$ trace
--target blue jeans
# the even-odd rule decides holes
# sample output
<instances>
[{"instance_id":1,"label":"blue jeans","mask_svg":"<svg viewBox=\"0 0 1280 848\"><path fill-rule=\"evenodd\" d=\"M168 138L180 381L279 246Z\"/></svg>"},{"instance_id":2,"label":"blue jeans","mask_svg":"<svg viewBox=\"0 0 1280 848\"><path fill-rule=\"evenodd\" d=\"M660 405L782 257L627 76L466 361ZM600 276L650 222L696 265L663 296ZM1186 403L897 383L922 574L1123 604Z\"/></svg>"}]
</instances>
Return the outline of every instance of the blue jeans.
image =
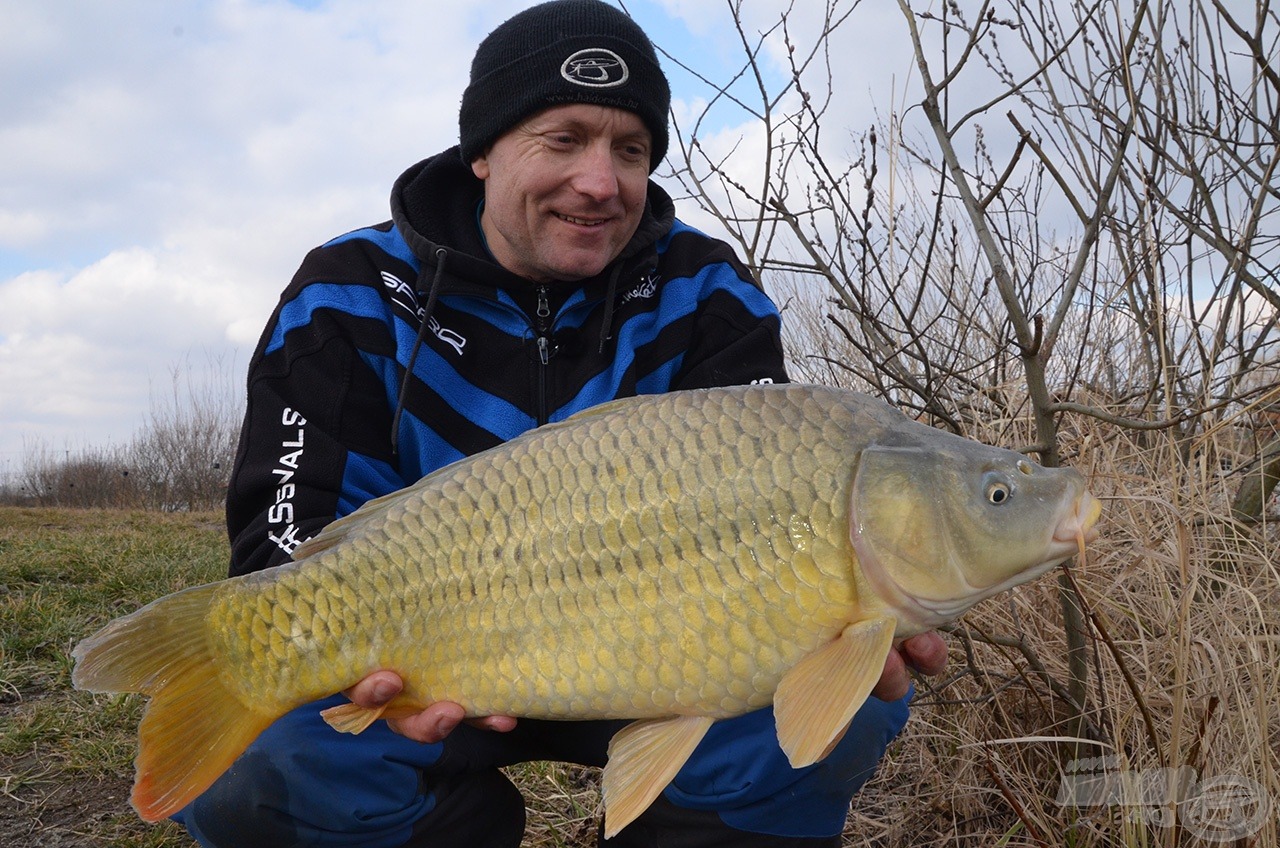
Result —
<instances>
[{"instance_id":1,"label":"blue jeans","mask_svg":"<svg viewBox=\"0 0 1280 848\"><path fill-rule=\"evenodd\" d=\"M320 710L345 700L338 696L295 709L271 725L207 791L174 817L206 848L281 848L288 845L400 848L404 846L518 846L524 827L524 800L497 768L519 762L545 759L603 766L608 740L626 721L554 722L521 719L514 731L505 735L461 725L442 743L424 745L397 735L380 721L358 736L333 732L318 715ZM906 723L909 696L897 702L869 699L836 749L823 761L802 769L792 769L778 745L770 708L716 723L657 803L606 846L627 846L629 833L650 834L679 831L670 844L685 846L777 846L837 844L852 796L871 777L886 748Z\"/></svg>"}]
</instances>

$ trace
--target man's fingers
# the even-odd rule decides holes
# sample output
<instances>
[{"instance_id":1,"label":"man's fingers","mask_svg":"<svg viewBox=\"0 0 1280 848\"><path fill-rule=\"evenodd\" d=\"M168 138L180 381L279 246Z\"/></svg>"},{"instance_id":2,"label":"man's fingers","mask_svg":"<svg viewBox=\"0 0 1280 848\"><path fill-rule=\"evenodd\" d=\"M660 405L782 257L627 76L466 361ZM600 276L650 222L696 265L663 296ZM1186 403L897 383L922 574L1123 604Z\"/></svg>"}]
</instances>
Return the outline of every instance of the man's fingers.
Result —
<instances>
[{"instance_id":1,"label":"man's fingers","mask_svg":"<svg viewBox=\"0 0 1280 848\"><path fill-rule=\"evenodd\" d=\"M909 666L925 676L939 675L945 668L948 656L948 648L941 636L935 632L930 631L907 639L900 645L900 650Z\"/></svg>"},{"instance_id":2,"label":"man's fingers","mask_svg":"<svg viewBox=\"0 0 1280 848\"><path fill-rule=\"evenodd\" d=\"M431 704L419 713L401 718L387 720L392 730L412 740L428 744L443 741L465 718L465 709L457 703L442 701ZM344 693L352 701L362 707L370 709L384 706L403 690L403 681L395 672L381 670L371 673ZM508 732L516 726L516 719L509 716L487 716L470 719L468 723L483 729L499 732Z\"/></svg>"},{"instance_id":3,"label":"man's fingers","mask_svg":"<svg viewBox=\"0 0 1280 848\"><path fill-rule=\"evenodd\" d=\"M466 714L460 705L450 702L437 702L418 713L404 718L387 720L392 730L412 740L424 743L434 743L442 741L461 723Z\"/></svg>"},{"instance_id":4,"label":"man's fingers","mask_svg":"<svg viewBox=\"0 0 1280 848\"><path fill-rule=\"evenodd\" d=\"M465 720L469 725L482 729L497 732L508 732L514 729L518 720L510 716L487 716L470 719L465 719L465 712L461 706L452 702L436 702L418 714L401 719L389 720L388 724L396 732L416 741L430 744L442 741Z\"/></svg>"},{"instance_id":5,"label":"man's fingers","mask_svg":"<svg viewBox=\"0 0 1280 848\"><path fill-rule=\"evenodd\" d=\"M888 654L880 680L871 693L877 698L887 701L897 700L906 695L910 689L911 680L910 669L928 676L940 674L946 665L948 651L945 641L936 633L931 631L907 639Z\"/></svg>"},{"instance_id":6,"label":"man's fingers","mask_svg":"<svg viewBox=\"0 0 1280 848\"><path fill-rule=\"evenodd\" d=\"M510 716L494 715L468 720L468 724L487 730L498 732L508 732L514 729L517 723L516 718Z\"/></svg>"},{"instance_id":7,"label":"man's fingers","mask_svg":"<svg viewBox=\"0 0 1280 848\"><path fill-rule=\"evenodd\" d=\"M366 708L374 708L382 706L394 698L403 689L403 682L396 673L389 671L375 671L344 692L349 699L360 706Z\"/></svg>"},{"instance_id":8,"label":"man's fingers","mask_svg":"<svg viewBox=\"0 0 1280 848\"><path fill-rule=\"evenodd\" d=\"M884 701L895 701L906 695L910 686L910 677L902 656L897 650L891 650L886 658L885 666L880 679L872 691L872 695Z\"/></svg>"}]
</instances>

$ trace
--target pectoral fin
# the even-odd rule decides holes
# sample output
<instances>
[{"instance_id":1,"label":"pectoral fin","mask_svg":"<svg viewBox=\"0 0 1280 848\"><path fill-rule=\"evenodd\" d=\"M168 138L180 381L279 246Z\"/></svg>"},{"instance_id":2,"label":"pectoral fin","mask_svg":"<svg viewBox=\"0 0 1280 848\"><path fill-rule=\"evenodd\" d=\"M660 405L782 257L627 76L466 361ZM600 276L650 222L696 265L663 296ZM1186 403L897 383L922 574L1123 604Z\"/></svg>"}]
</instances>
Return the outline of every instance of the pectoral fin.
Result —
<instances>
[{"instance_id":1,"label":"pectoral fin","mask_svg":"<svg viewBox=\"0 0 1280 848\"><path fill-rule=\"evenodd\" d=\"M608 761L603 773L602 786L605 811L605 838L610 838L644 812L670 782L692 753L713 722L713 718L698 716L678 716L670 718L636 721L622 729L611 740L608 751Z\"/></svg>"},{"instance_id":2,"label":"pectoral fin","mask_svg":"<svg viewBox=\"0 0 1280 848\"><path fill-rule=\"evenodd\" d=\"M865 701L882 674L885 661L891 647L896 623L892 618L880 617L850 624L838 638L807 656L784 675L774 695L774 712L779 742L793 768L807 766L823 758L841 737L852 718Z\"/></svg>"}]
</instances>

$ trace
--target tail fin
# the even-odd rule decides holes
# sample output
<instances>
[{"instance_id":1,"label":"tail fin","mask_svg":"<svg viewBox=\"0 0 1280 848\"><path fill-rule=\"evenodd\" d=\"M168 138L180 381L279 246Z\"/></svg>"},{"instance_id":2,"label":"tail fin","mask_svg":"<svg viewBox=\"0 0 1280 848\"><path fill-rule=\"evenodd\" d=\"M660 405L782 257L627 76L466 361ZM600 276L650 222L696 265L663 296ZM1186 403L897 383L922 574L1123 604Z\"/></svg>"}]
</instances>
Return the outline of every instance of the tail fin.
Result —
<instances>
[{"instance_id":1,"label":"tail fin","mask_svg":"<svg viewBox=\"0 0 1280 848\"><path fill-rule=\"evenodd\" d=\"M142 819L155 822L174 814L210 786L277 716L252 711L223 686L208 645L205 620L217 583L188 589L160 599L127 616L113 621L75 647L72 681L77 689L101 692L137 692L152 696L139 729L139 748L132 802Z\"/></svg>"}]
</instances>

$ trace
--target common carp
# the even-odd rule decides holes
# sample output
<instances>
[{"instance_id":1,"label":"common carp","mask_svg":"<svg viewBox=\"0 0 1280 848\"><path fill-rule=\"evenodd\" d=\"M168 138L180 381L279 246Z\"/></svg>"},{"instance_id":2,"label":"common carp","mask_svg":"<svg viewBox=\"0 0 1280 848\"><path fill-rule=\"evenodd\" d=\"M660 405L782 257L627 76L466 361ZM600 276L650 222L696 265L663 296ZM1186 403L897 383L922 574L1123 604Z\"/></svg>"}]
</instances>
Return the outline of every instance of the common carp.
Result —
<instances>
[{"instance_id":1,"label":"common carp","mask_svg":"<svg viewBox=\"0 0 1280 848\"><path fill-rule=\"evenodd\" d=\"M344 704L325 715L333 726L357 733L379 717L408 714L438 700L456 701L471 715L501 714L548 719L634 718L611 742L603 779L606 831L611 836L641 813L673 777L713 722L773 704L779 742L794 768L817 762L833 746L878 679L893 641L951 621L981 599L1036 577L1072 555L1091 533L1101 508L1075 470L1042 468L1015 451L989 447L927 426L868 396L827 386L775 385L689 391L611 401L452 464L335 522L298 548L291 564L174 593L110 624L75 647L74 685L92 691L141 692L152 697L140 727L133 805L147 821L169 817L208 787L269 723L293 708L343 690L378 668L396 670L407 685L384 713Z\"/></svg>"}]
</instances>

